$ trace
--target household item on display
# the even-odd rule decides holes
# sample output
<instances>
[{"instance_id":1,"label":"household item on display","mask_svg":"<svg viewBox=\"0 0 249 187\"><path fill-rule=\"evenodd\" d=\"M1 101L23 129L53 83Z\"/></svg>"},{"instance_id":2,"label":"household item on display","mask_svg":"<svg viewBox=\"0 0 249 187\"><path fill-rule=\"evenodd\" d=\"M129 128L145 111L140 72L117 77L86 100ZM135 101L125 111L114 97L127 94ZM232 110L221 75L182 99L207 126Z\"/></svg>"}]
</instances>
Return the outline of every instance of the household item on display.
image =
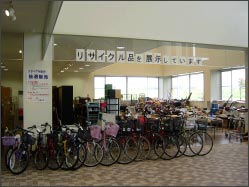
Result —
<instances>
[{"instance_id":1,"label":"household item on display","mask_svg":"<svg viewBox=\"0 0 249 187\"><path fill-rule=\"evenodd\" d=\"M100 103L98 102L87 102L86 104L87 108L86 106L87 111L86 109L87 113L87 121L91 123L88 125L95 125L97 124L100 111Z\"/></svg>"},{"instance_id":2,"label":"household item on display","mask_svg":"<svg viewBox=\"0 0 249 187\"><path fill-rule=\"evenodd\" d=\"M58 115L61 120L61 122L63 125L67 125L72 124L74 123L73 114L73 86L62 86L60 87L59 88L59 94L58 111Z\"/></svg>"},{"instance_id":3,"label":"household item on display","mask_svg":"<svg viewBox=\"0 0 249 187\"><path fill-rule=\"evenodd\" d=\"M119 115L120 107L120 99L118 98L110 98L108 97L106 101L107 105L106 110L107 113L111 113L114 114Z\"/></svg>"}]
</instances>

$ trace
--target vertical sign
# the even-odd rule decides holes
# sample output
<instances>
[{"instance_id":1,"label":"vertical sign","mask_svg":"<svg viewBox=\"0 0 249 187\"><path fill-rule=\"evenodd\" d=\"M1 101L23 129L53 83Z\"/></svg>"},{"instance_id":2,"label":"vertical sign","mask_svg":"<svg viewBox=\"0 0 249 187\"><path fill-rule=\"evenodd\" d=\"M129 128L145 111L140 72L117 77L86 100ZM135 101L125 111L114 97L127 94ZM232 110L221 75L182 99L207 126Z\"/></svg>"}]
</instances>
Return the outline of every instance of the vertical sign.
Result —
<instances>
[{"instance_id":1,"label":"vertical sign","mask_svg":"<svg viewBox=\"0 0 249 187\"><path fill-rule=\"evenodd\" d=\"M157 64L161 64L161 53L155 53L154 56L154 63Z\"/></svg>"},{"instance_id":2,"label":"vertical sign","mask_svg":"<svg viewBox=\"0 0 249 187\"><path fill-rule=\"evenodd\" d=\"M49 79L47 70L37 69L32 69L27 71L27 100L30 102L48 102L49 100Z\"/></svg>"},{"instance_id":3,"label":"vertical sign","mask_svg":"<svg viewBox=\"0 0 249 187\"><path fill-rule=\"evenodd\" d=\"M107 62L115 62L115 51L107 51Z\"/></svg>"},{"instance_id":4,"label":"vertical sign","mask_svg":"<svg viewBox=\"0 0 249 187\"><path fill-rule=\"evenodd\" d=\"M172 56L171 59L171 64L174 65L178 65L178 57L176 56Z\"/></svg>"},{"instance_id":5,"label":"vertical sign","mask_svg":"<svg viewBox=\"0 0 249 187\"><path fill-rule=\"evenodd\" d=\"M117 61L118 63L122 63L125 62L125 58L126 60L125 55L125 51L117 51Z\"/></svg>"},{"instance_id":6,"label":"vertical sign","mask_svg":"<svg viewBox=\"0 0 249 187\"><path fill-rule=\"evenodd\" d=\"M87 61L91 62L95 62L96 60L96 55L95 50L91 49L87 49L87 54L86 52L87 57Z\"/></svg>"},{"instance_id":7,"label":"vertical sign","mask_svg":"<svg viewBox=\"0 0 249 187\"><path fill-rule=\"evenodd\" d=\"M163 64L167 64L166 65L170 64L170 57L165 55L163 57Z\"/></svg>"},{"instance_id":8,"label":"vertical sign","mask_svg":"<svg viewBox=\"0 0 249 187\"><path fill-rule=\"evenodd\" d=\"M134 63L135 62L135 58L134 51L127 51L126 54L127 62L130 63Z\"/></svg>"},{"instance_id":9,"label":"vertical sign","mask_svg":"<svg viewBox=\"0 0 249 187\"><path fill-rule=\"evenodd\" d=\"M143 63L143 55L141 54L136 54L136 63Z\"/></svg>"},{"instance_id":10,"label":"vertical sign","mask_svg":"<svg viewBox=\"0 0 249 187\"><path fill-rule=\"evenodd\" d=\"M85 50L83 49L76 49L76 61L85 61Z\"/></svg>"},{"instance_id":11,"label":"vertical sign","mask_svg":"<svg viewBox=\"0 0 249 187\"><path fill-rule=\"evenodd\" d=\"M97 62L105 62L106 60L105 50L97 50Z\"/></svg>"},{"instance_id":12,"label":"vertical sign","mask_svg":"<svg viewBox=\"0 0 249 187\"><path fill-rule=\"evenodd\" d=\"M153 57L152 53L146 53L145 56L145 63L148 64L152 64L153 62Z\"/></svg>"}]
</instances>

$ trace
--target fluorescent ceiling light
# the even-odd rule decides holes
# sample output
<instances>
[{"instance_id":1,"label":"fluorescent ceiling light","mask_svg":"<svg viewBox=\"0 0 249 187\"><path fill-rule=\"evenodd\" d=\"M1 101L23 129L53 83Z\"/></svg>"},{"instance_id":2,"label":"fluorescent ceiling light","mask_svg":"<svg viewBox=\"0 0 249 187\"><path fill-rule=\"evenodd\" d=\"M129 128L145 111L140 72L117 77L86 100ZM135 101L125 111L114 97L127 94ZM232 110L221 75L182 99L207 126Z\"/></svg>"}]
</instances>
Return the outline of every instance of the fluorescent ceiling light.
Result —
<instances>
[{"instance_id":1,"label":"fluorescent ceiling light","mask_svg":"<svg viewBox=\"0 0 249 187\"><path fill-rule=\"evenodd\" d=\"M85 68L81 67L78 69L82 70Z\"/></svg>"},{"instance_id":2,"label":"fluorescent ceiling light","mask_svg":"<svg viewBox=\"0 0 249 187\"><path fill-rule=\"evenodd\" d=\"M56 46L59 44L55 43L52 45Z\"/></svg>"},{"instance_id":3,"label":"fluorescent ceiling light","mask_svg":"<svg viewBox=\"0 0 249 187\"><path fill-rule=\"evenodd\" d=\"M5 67L4 71L8 71L7 67L6 69Z\"/></svg>"},{"instance_id":4,"label":"fluorescent ceiling light","mask_svg":"<svg viewBox=\"0 0 249 187\"><path fill-rule=\"evenodd\" d=\"M88 67L91 65L87 64L84 66Z\"/></svg>"},{"instance_id":5,"label":"fluorescent ceiling light","mask_svg":"<svg viewBox=\"0 0 249 187\"><path fill-rule=\"evenodd\" d=\"M124 49L126 48L122 46L118 46L117 49Z\"/></svg>"},{"instance_id":6,"label":"fluorescent ceiling light","mask_svg":"<svg viewBox=\"0 0 249 187\"><path fill-rule=\"evenodd\" d=\"M7 66L3 65L2 64L1 68L5 68Z\"/></svg>"},{"instance_id":7,"label":"fluorescent ceiling light","mask_svg":"<svg viewBox=\"0 0 249 187\"><path fill-rule=\"evenodd\" d=\"M80 72L77 70L73 71L76 72Z\"/></svg>"},{"instance_id":8,"label":"fluorescent ceiling light","mask_svg":"<svg viewBox=\"0 0 249 187\"><path fill-rule=\"evenodd\" d=\"M65 71L63 70L59 71L62 73Z\"/></svg>"}]
</instances>

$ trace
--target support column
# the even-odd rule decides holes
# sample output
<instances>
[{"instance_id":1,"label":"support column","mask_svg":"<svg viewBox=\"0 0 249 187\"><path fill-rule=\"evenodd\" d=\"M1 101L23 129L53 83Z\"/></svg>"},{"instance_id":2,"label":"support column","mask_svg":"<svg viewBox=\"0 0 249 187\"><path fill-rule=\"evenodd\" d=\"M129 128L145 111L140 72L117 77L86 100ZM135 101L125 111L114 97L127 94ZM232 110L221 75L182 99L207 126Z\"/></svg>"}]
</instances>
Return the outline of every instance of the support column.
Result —
<instances>
[{"instance_id":1,"label":"support column","mask_svg":"<svg viewBox=\"0 0 249 187\"><path fill-rule=\"evenodd\" d=\"M51 40L47 49L44 59L42 59L42 35L40 34L24 33L24 50L23 73L23 98L24 120L24 129L35 124L38 125L47 122L52 125L52 58L53 50L52 46L53 37Z\"/></svg>"}]
</instances>

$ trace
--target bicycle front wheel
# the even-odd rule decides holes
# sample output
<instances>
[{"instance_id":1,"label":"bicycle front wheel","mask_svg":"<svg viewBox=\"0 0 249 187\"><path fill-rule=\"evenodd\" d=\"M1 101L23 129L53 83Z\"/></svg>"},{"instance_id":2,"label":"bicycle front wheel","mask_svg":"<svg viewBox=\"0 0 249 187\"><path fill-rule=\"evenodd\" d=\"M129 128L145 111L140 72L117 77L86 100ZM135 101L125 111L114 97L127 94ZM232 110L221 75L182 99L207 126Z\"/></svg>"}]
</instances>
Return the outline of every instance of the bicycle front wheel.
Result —
<instances>
[{"instance_id":1,"label":"bicycle front wheel","mask_svg":"<svg viewBox=\"0 0 249 187\"><path fill-rule=\"evenodd\" d=\"M203 145L203 140L201 136L201 135L196 132L193 133L189 136L187 142L188 140L187 148L184 154L185 156L192 157L197 155L202 151Z\"/></svg>"},{"instance_id":2,"label":"bicycle front wheel","mask_svg":"<svg viewBox=\"0 0 249 187\"><path fill-rule=\"evenodd\" d=\"M211 151L213 147L213 140L211 136L206 132L201 132L200 134L202 135L203 143L203 147L201 151L198 155L202 156L206 155L211 152Z\"/></svg>"},{"instance_id":3,"label":"bicycle front wheel","mask_svg":"<svg viewBox=\"0 0 249 187\"><path fill-rule=\"evenodd\" d=\"M104 151L103 160L102 158L101 164L105 166L109 166L112 165L117 162L120 156L121 152L121 151L120 147L118 143L114 138L108 137L107 137L106 141L106 145L104 145L104 140L101 140L101 144Z\"/></svg>"},{"instance_id":4,"label":"bicycle front wheel","mask_svg":"<svg viewBox=\"0 0 249 187\"><path fill-rule=\"evenodd\" d=\"M34 159L35 168L39 170L42 170L46 168L48 164L48 153L47 149L46 149L40 148L42 149L39 149L35 152Z\"/></svg>"},{"instance_id":5,"label":"bicycle front wheel","mask_svg":"<svg viewBox=\"0 0 249 187\"><path fill-rule=\"evenodd\" d=\"M87 141L86 143L85 141L86 153L86 158L84 162L84 165L90 167L96 166L97 165L102 161L104 153L102 147L98 142L92 141Z\"/></svg>"},{"instance_id":6,"label":"bicycle front wheel","mask_svg":"<svg viewBox=\"0 0 249 187\"><path fill-rule=\"evenodd\" d=\"M142 136L140 138L139 136L138 145L139 149L138 150L138 154L135 160L137 161L141 161L149 158L151 149L149 140L146 137Z\"/></svg>"},{"instance_id":7,"label":"bicycle front wheel","mask_svg":"<svg viewBox=\"0 0 249 187\"><path fill-rule=\"evenodd\" d=\"M20 174L24 172L28 166L29 162L29 154L27 149L20 147L19 149L18 147L13 150L9 159L9 170L14 174Z\"/></svg>"},{"instance_id":8,"label":"bicycle front wheel","mask_svg":"<svg viewBox=\"0 0 249 187\"><path fill-rule=\"evenodd\" d=\"M135 140L131 138L127 138L124 143L120 143L120 145L121 153L119 158L117 162L121 164L126 164L130 163L135 160L138 154L138 145Z\"/></svg>"}]
</instances>

